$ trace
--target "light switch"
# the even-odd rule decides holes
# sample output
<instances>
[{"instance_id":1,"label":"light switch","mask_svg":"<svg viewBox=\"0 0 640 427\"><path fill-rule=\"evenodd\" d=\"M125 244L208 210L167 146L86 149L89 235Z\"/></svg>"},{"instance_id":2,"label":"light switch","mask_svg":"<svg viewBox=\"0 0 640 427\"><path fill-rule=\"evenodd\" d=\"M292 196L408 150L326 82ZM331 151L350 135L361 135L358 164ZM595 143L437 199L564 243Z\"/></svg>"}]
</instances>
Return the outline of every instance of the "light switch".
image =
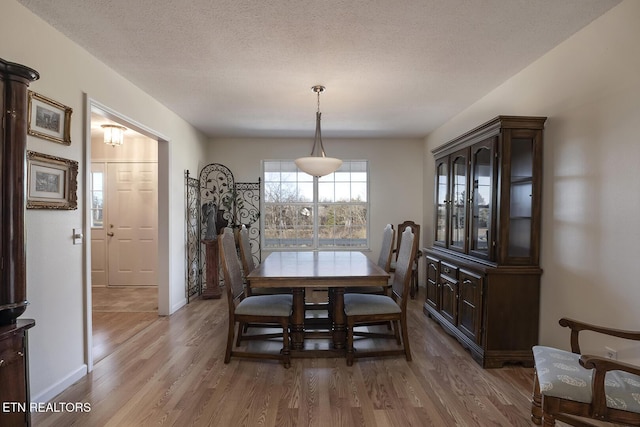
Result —
<instances>
[{"instance_id":1,"label":"light switch","mask_svg":"<svg viewBox=\"0 0 640 427\"><path fill-rule=\"evenodd\" d=\"M73 232L73 244L75 245L82 244L83 242L83 234L81 229L75 229L74 227Z\"/></svg>"}]
</instances>

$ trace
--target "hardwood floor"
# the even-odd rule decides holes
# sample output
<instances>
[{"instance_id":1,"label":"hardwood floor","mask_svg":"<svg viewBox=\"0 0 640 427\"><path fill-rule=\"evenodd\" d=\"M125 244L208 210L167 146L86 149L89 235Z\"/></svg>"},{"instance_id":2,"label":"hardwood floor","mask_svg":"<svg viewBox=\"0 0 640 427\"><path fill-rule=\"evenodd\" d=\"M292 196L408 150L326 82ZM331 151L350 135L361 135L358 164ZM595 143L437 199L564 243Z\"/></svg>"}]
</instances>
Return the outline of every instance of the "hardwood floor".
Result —
<instances>
[{"instance_id":1,"label":"hardwood floor","mask_svg":"<svg viewBox=\"0 0 640 427\"><path fill-rule=\"evenodd\" d=\"M93 354L95 364L113 352L123 343L149 325L158 318L157 300L158 301L157 287L114 288L100 287L93 287L92 292Z\"/></svg>"},{"instance_id":2,"label":"hardwood floor","mask_svg":"<svg viewBox=\"0 0 640 427\"><path fill-rule=\"evenodd\" d=\"M403 357L358 360L349 368L343 358L293 359L291 369L284 369L277 361L234 359L227 366L223 363L227 323L226 300L196 300L170 317L157 318L95 365L94 371L55 398L52 402L85 402L91 405L90 413L39 413L33 415L33 426L139 426L143 425L208 426L453 426L532 426L529 417L533 370L519 366L483 371L458 343L422 313L423 288L420 296L409 302L409 331L413 361L408 363Z\"/></svg>"}]
</instances>

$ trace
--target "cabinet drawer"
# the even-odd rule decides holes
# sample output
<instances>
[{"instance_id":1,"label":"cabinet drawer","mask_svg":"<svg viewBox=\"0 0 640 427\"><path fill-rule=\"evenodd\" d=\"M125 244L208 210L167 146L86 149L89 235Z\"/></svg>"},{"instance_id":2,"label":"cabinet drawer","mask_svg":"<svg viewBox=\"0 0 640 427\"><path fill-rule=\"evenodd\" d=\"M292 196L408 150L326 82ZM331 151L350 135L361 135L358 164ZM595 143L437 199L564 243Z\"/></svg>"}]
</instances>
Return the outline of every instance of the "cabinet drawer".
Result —
<instances>
[{"instance_id":1,"label":"cabinet drawer","mask_svg":"<svg viewBox=\"0 0 640 427\"><path fill-rule=\"evenodd\" d=\"M441 274L441 275L445 275L451 277L449 278L457 279L458 275L458 267L452 264L450 264L446 262L441 262L441 268L440 266Z\"/></svg>"}]
</instances>

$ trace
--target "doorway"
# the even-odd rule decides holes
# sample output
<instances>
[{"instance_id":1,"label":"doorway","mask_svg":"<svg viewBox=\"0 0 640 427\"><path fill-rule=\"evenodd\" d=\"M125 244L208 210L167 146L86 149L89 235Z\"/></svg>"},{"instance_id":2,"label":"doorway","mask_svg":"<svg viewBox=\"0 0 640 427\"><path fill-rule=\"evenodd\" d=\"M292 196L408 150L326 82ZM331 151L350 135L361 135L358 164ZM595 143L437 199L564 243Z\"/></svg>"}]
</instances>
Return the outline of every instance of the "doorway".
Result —
<instances>
[{"instance_id":1,"label":"doorway","mask_svg":"<svg viewBox=\"0 0 640 427\"><path fill-rule=\"evenodd\" d=\"M88 366L90 371L93 365L117 350L118 346L145 328L159 317L158 258L159 239L158 218L158 152L159 140L136 131L136 125L102 107L95 107L92 103L90 111L90 147L87 151L91 166L88 172L88 190L90 194L86 206L89 216L91 255L89 259L90 285L88 296ZM121 146L111 146L104 143L103 124L125 126L125 143Z\"/></svg>"}]
</instances>

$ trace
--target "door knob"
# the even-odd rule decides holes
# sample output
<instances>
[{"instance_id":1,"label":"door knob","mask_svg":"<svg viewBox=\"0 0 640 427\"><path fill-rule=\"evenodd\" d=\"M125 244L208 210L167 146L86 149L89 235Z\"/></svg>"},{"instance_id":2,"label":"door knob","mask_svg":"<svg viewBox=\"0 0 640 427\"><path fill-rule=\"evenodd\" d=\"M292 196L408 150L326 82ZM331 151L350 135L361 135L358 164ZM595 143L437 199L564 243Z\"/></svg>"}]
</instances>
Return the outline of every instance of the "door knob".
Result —
<instances>
[{"instance_id":1,"label":"door knob","mask_svg":"<svg viewBox=\"0 0 640 427\"><path fill-rule=\"evenodd\" d=\"M107 236L111 237L115 235L114 234L113 232L107 232Z\"/></svg>"}]
</instances>

